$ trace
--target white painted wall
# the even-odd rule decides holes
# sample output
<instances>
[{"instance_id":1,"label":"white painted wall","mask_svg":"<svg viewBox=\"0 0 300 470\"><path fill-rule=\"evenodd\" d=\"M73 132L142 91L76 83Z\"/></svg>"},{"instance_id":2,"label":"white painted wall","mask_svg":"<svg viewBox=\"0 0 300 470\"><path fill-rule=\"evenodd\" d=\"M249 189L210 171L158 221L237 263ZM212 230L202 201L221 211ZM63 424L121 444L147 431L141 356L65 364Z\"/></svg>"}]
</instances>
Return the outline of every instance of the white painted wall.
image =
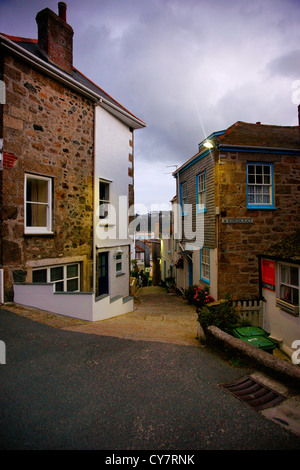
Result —
<instances>
[{"instance_id":1,"label":"white painted wall","mask_svg":"<svg viewBox=\"0 0 300 470\"><path fill-rule=\"evenodd\" d=\"M95 208L98 208L99 194L99 178L111 181L110 188L110 200L116 210L116 217L109 226L109 236L105 233L103 229L100 230L101 236L96 232L95 241L96 245L103 247L123 245L128 245L133 241L127 236L127 232L120 234L119 219L123 217L128 222L127 212L128 206L128 199L121 201L125 204L119 208L119 196L128 197L128 185L133 183L133 178L128 176L128 168L132 165L129 161L129 154L134 151L128 142L133 138L129 128L115 117L110 114L104 109L99 106L95 108L95 162L94 185ZM95 213L95 228L98 224L100 218ZM105 225L105 220L100 223ZM116 234L114 239L110 238Z\"/></svg>"},{"instance_id":2,"label":"white painted wall","mask_svg":"<svg viewBox=\"0 0 300 470\"><path fill-rule=\"evenodd\" d=\"M128 126L123 123L100 106L95 108L95 155L94 178L94 203L95 207L94 214L94 266L97 266L96 257L98 253L107 251L109 255L109 290L110 298L118 296L125 297L129 295L130 272L129 267L129 254L132 241L128 233L128 185L133 183L133 178L128 176L128 169L133 165L129 160L129 154L133 154L133 149L130 145L132 134ZM113 207L112 217L108 220L99 218L98 204L99 200L99 179L108 180L110 192L110 202ZM118 248L122 248L122 274L116 272L116 252ZM95 271L94 290L96 291L97 275Z\"/></svg>"},{"instance_id":3,"label":"white painted wall","mask_svg":"<svg viewBox=\"0 0 300 470\"><path fill-rule=\"evenodd\" d=\"M114 301L111 301L111 296L106 296L98 300L95 299L95 293L54 293L54 284L14 284L14 300L16 304L35 308L74 318L89 321L98 321L131 312L134 306L132 298L124 302L121 297Z\"/></svg>"},{"instance_id":4,"label":"white painted wall","mask_svg":"<svg viewBox=\"0 0 300 470\"><path fill-rule=\"evenodd\" d=\"M300 316L296 317L282 310L276 306L276 293L270 290L263 288L263 296L266 301L264 307L263 328L275 338L283 341L282 349L290 358L295 350L291 348L292 344L294 340L300 340Z\"/></svg>"}]
</instances>

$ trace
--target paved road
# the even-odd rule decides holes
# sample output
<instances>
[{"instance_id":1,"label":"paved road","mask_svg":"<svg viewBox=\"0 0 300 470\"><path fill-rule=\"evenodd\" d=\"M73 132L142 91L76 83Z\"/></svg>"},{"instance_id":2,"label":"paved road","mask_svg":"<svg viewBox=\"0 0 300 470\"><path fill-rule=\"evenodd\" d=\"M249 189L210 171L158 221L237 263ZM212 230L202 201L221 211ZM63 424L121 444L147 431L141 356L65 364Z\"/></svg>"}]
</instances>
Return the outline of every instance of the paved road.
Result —
<instances>
[{"instance_id":1,"label":"paved road","mask_svg":"<svg viewBox=\"0 0 300 470\"><path fill-rule=\"evenodd\" d=\"M205 348L158 341L133 340L51 327L2 309L0 313L0 339L6 343L6 365L0 365L0 410L1 416L0 449L58 449L153 450L270 449L300 449L300 438L263 416L224 391L218 384L230 382L245 375L249 371L232 367L208 352Z\"/></svg>"}]
</instances>

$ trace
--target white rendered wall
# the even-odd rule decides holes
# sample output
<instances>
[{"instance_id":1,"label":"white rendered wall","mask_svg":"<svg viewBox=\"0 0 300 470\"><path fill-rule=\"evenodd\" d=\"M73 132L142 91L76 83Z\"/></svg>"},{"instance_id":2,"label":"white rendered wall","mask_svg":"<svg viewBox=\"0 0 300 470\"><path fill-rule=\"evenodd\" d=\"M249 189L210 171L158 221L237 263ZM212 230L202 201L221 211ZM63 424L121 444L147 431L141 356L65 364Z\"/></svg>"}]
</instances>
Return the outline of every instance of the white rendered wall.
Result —
<instances>
[{"instance_id":1,"label":"white rendered wall","mask_svg":"<svg viewBox=\"0 0 300 470\"><path fill-rule=\"evenodd\" d=\"M280 309L276 305L276 293L270 290L263 288L263 296L266 301L264 307L263 328L271 334L274 338L283 340L282 350L291 356L295 350L292 349L292 343L296 340L300 340L300 316L296 317Z\"/></svg>"},{"instance_id":2,"label":"white rendered wall","mask_svg":"<svg viewBox=\"0 0 300 470\"><path fill-rule=\"evenodd\" d=\"M54 284L14 284L14 300L16 304L35 308L70 317L88 321L97 321L128 313L133 311L134 304L132 298L124 302L122 298L112 301L111 296L107 295L96 301L94 293L54 293Z\"/></svg>"},{"instance_id":3,"label":"white rendered wall","mask_svg":"<svg viewBox=\"0 0 300 470\"><path fill-rule=\"evenodd\" d=\"M127 231L120 233L120 227L119 225L120 217L128 223L127 211L128 207L128 192L128 185L133 183L133 178L128 176L128 168L132 165L129 161L129 155L133 150L129 143L132 138L132 134L127 126L110 114L104 109L99 106L95 108L95 161L94 186L95 208L98 208L99 194L99 179L110 181L110 201L116 210L116 216L108 228L108 233L104 233L104 230L100 230L101 236L96 231L95 241L96 245L103 247L123 245L128 245L133 241L127 235ZM99 222L99 217L95 213L95 228ZM123 197L122 202L123 206L119 207L120 196ZM105 225L105 219L100 223Z\"/></svg>"}]
</instances>

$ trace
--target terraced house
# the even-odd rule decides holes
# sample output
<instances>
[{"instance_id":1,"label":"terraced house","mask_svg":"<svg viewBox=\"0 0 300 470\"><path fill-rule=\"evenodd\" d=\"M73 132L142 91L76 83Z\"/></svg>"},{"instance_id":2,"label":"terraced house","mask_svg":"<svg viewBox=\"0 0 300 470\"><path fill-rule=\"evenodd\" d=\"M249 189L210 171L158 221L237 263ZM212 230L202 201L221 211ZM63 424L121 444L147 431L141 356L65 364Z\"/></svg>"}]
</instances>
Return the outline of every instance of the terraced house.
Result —
<instances>
[{"instance_id":1,"label":"terraced house","mask_svg":"<svg viewBox=\"0 0 300 470\"><path fill-rule=\"evenodd\" d=\"M132 308L132 301L129 297L129 273L130 239L124 227L121 235L117 229L120 216L108 221L106 206L112 204L119 215L119 196L123 197L122 210L128 227L127 208L134 203L134 130L145 127L144 123L87 78L73 66L73 30L66 20L66 4L59 1L57 14L47 8L37 14L38 39L21 38L2 33L0 37L1 59L0 65L1 83L5 84L5 103L1 104L0 127L3 149L0 176L1 233L0 270L3 279L1 293L2 300L14 300L18 303L90 320L115 315ZM116 229L114 238L102 235L112 225Z\"/></svg>"},{"instance_id":2,"label":"terraced house","mask_svg":"<svg viewBox=\"0 0 300 470\"><path fill-rule=\"evenodd\" d=\"M278 126L237 122L224 131L215 132L199 144L198 152L174 172L177 186L177 198L182 208L181 223L190 227L190 232L180 227L175 256L178 267L176 273L178 289L186 289L189 285L200 284L209 287L210 293L216 300L223 298L227 292L237 299L254 299L259 297L259 274L260 268L257 255L266 251L268 247L280 241L284 237L300 229L300 141L299 126Z\"/></svg>"}]
</instances>

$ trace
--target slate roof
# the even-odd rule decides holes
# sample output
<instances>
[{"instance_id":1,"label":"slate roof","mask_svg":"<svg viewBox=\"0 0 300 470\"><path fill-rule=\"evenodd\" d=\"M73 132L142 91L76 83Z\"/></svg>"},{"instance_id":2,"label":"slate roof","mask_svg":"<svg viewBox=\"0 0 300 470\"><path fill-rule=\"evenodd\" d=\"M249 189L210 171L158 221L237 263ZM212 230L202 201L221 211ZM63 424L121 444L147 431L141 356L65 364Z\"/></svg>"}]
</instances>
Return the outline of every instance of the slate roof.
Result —
<instances>
[{"instance_id":1,"label":"slate roof","mask_svg":"<svg viewBox=\"0 0 300 470\"><path fill-rule=\"evenodd\" d=\"M220 145L226 144L246 146L250 146L274 148L296 149L300 149L300 141L299 126L280 126L257 123L255 124L238 121L231 126L221 135L213 139Z\"/></svg>"},{"instance_id":2,"label":"slate roof","mask_svg":"<svg viewBox=\"0 0 300 470\"><path fill-rule=\"evenodd\" d=\"M192 164L198 160L204 152L209 150L202 145L207 140L213 141L216 146L219 146L220 150L226 150L233 146L237 147L236 151L243 148L252 147L259 152L265 149L284 149L291 152L296 151L300 156L300 139L299 126L283 126L269 125L258 123L247 123L242 121L238 121L225 130L213 133L199 144L199 151L179 167L173 174L174 176L178 173L184 170L186 166Z\"/></svg>"},{"instance_id":3,"label":"slate roof","mask_svg":"<svg viewBox=\"0 0 300 470\"><path fill-rule=\"evenodd\" d=\"M132 113L113 98L100 87L93 82L73 66L73 73L72 77L75 81L91 90L101 97L105 98L108 101L119 108L122 109L136 119L143 125L146 124L138 118ZM38 41L37 39L18 37L5 34L1 32L1 35L12 41L20 46L32 54L39 59L45 61L43 62L49 63L59 71L61 72L61 69L50 62L44 54L43 55L38 46Z\"/></svg>"},{"instance_id":4,"label":"slate roof","mask_svg":"<svg viewBox=\"0 0 300 470\"><path fill-rule=\"evenodd\" d=\"M285 238L279 242L273 245L262 254L258 255L261 257L266 256L277 259L295 261L300 261L300 230L291 235Z\"/></svg>"}]
</instances>

